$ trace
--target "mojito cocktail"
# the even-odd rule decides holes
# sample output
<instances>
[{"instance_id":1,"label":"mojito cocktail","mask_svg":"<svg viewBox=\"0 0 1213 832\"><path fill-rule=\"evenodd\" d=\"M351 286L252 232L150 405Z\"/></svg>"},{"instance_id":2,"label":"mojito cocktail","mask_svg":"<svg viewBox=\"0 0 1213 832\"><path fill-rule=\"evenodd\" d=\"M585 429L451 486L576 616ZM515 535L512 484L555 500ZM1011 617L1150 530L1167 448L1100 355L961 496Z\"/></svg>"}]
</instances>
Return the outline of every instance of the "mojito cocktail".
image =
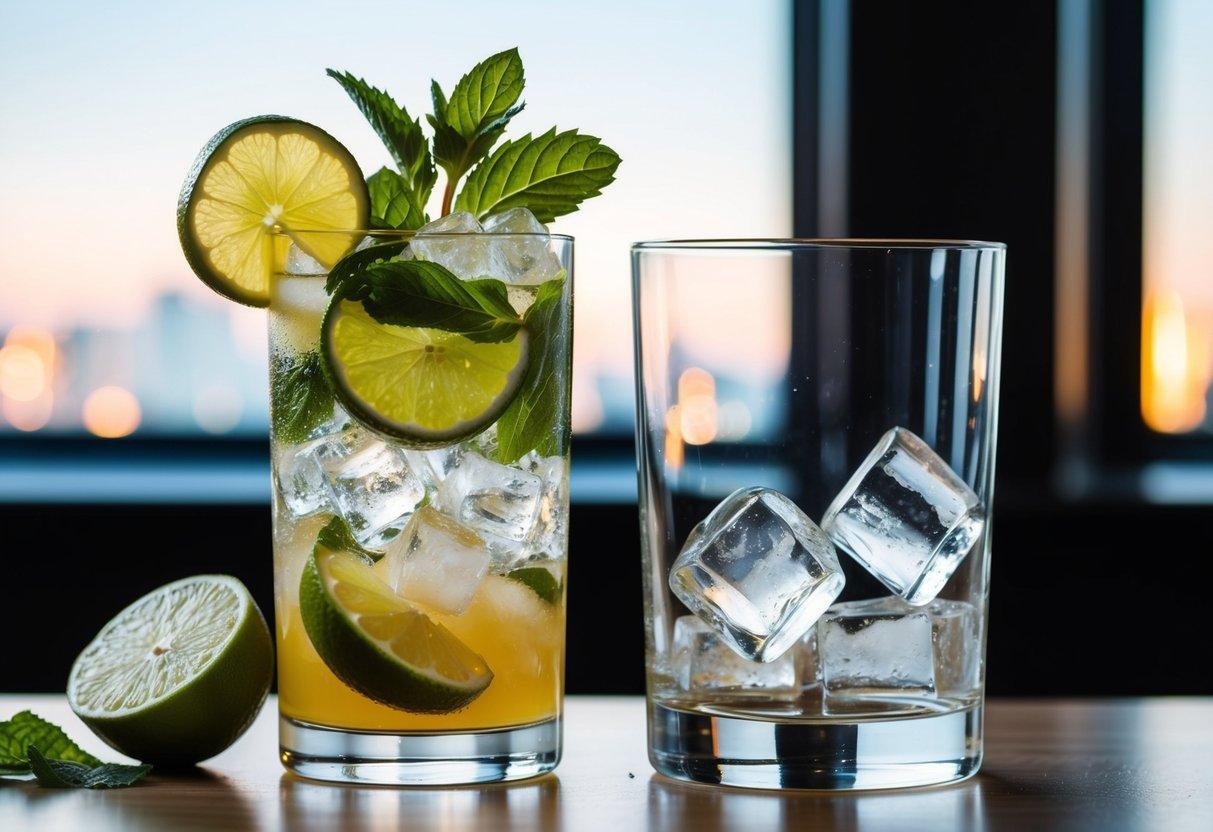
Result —
<instances>
[{"instance_id":1,"label":"mojito cocktail","mask_svg":"<svg viewBox=\"0 0 1213 832\"><path fill-rule=\"evenodd\" d=\"M300 775L329 780L432 784L518 779L550 771L559 760L567 566L573 239L549 232L546 223L573 211L612 181L620 158L594 136L556 129L499 143L509 120L522 109L523 68L516 49L486 58L447 91L432 81L431 137L388 93L349 73L328 70L382 140L393 164L365 177L350 152L328 132L296 119L265 115L235 122L210 139L187 177L178 206L178 227L185 257L202 281L233 301L269 309L273 529L281 760Z\"/></svg>"}]
</instances>

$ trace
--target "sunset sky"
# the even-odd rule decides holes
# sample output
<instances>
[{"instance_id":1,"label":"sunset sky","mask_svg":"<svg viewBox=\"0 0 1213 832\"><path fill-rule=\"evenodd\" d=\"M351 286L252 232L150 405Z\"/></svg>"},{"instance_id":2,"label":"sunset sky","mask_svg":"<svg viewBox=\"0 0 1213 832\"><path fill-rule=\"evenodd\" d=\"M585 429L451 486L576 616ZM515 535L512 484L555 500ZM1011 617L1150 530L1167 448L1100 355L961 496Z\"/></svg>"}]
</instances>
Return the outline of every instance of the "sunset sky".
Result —
<instances>
[{"instance_id":1,"label":"sunset sky","mask_svg":"<svg viewBox=\"0 0 1213 832\"><path fill-rule=\"evenodd\" d=\"M518 44L527 71L526 109L509 128L510 137L556 125L599 135L624 158L616 183L579 213L558 221L554 229L577 236L577 364L626 374L630 364L629 245L634 240L684 236L786 235L790 230L790 14L787 2L614 2L605 15L586 2L464 2L457 16L438 3L235 2L190 5L149 2L90 4L27 3L6 7L0 34L0 112L0 235L0 329L23 322L59 329L76 324L128 325L142 315L152 294L167 287L222 305L190 275L178 249L173 214L180 182L199 148L218 128L247 115L278 112L317 123L347 144L368 174L388 161L385 151L343 91L323 73L328 66L350 70L389 90L416 115L428 109L431 76L448 88L478 59ZM263 350L262 314L230 307L247 349ZM740 287L730 303L763 304ZM738 360L770 360L770 349L756 343L756 354Z\"/></svg>"}]
</instances>

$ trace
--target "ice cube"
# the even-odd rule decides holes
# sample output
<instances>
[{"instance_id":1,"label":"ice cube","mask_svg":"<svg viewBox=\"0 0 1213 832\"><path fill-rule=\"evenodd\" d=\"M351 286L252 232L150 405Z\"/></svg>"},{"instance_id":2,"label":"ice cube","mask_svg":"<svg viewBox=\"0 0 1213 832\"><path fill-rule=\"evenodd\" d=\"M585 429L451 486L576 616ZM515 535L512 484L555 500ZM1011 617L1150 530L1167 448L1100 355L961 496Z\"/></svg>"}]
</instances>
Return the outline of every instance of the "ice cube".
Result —
<instances>
[{"instance_id":1,"label":"ice cube","mask_svg":"<svg viewBox=\"0 0 1213 832\"><path fill-rule=\"evenodd\" d=\"M523 459L522 464L531 473L539 477L543 483L540 498L536 531L531 549L532 555L557 559L564 557L567 537L567 509L568 505L567 482L567 464L564 457L558 455L543 457L533 452Z\"/></svg>"},{"instance_id":2,"label":"ice cube","mask_svg":"<svg viewBox=\"0 0 1213 832\"><path fill-rule=\"evenodd\" d=\"M421 450L405 449L401 452L414 473L428 488L437 488L458 463L462 452L459 445L452 445L432 450Z\"/></svg>"},{"instance_id":3,"label":"ice cube","mask_svg":"<svg viewBox=\"0 0 1213 832\"><path fill-rule=\"evenodd\" d=\"M909 606L892 599L883 598L837 604L829 608L817 623L817 638L825 703L828 712L843 712L863 707L865 701L895 702L904 697L933 697L936 691L935 665L931 616L926 610Z\"/></svg>"},{"instance_id":4,"label":"ice cube","mask_svg":"<svg viewBox=\"0 0 1213 832\"><path fill-rule=\"evenodd\" d=\"M323 443L323 439L283 447L275 451L274 476L278 493L287 509L296 517L307 516L326 509L330 506L330 495L324 475L315 456L317 448Z\"/></svg>"},{"instance_id":5,"label":"ice cube","mask_svg":"<svg viewBox=\"0 0 1213 832\"><path fill-rule=\"evenodd\" d=\"M821 525L835 543L900 597L914 605L925 605L935 597L980 536L984 527L984 511L975 493L932 449L905 428L894 428L887 432L827 509Z\"/></svg>"},{"instance_id":6,"label":"ice cube","mask_svg":"<svg viewBox=\"0 0 1213 832\"><path fill-rule=\"evenodd\" d=\"M490 556L481 538L473 532L429 506L423 506L414 513L402 532L388 544L384 557L373 568L401 597L440 612L458 615L466 611L489 568Z\"/></svg>"},{"instance_id":7,"label":"ice cube","mask_svg":"<svg viewBox=\"0 0 1213 832\"><path fill-rule=\"evenodd\" d=\"M702 694L745 695L776 699L794 699L799 691L796 651L789 651L772 662L755 662L738 655L724 640L719 633L694 615L686 615L675 620L672 670L682 690Z\"/></svg>"},{"instance_id":8,"label":"ice cube","mask_svg":"<svg viewBox=\"0 0 1213 832\"><path fill-rule=\"evenodd\" d=\"M979 671L982 653L978 629L978 618L975 608L967 602L935 599L924 609L931 615L936 687L939 697L967 697L976 694L979 689Z\"/></svg>"},{"instance_id":9,"label":"ice cube","mask_svg":"<svg viewBox=\"0 0 1213 832\"><path fill-rule=\"evenodd\" d=\"M774 661L806 634L821 613L834 601L846 583L833 547L826 535L788 498L770 489L754 487L737 490L723 501L692 530L670 571L669 584L673 592L689 609L714 628L742 656L757 661Z\"/></svg>"},{"instance_id":10,"label":"ice cube","mask_svg":"<svg viewBox=\"0 0 1213 832\"><path fill-rule=\"evenodd\" d=\"M444 512L481 535L494 553L499 564L508 565L519 557L536 532L543 482L538 476L517 468L493 462L473 451L464 454L439 487L437 495L437 504Z\"/></svg>"},{"instance_id":11,"label":"ice cube","mask_svg":"<svg viewBox=\"0 0 1213 832\"><path fill-rule=\"evenodd\" d=\"M488 238L477 236L484 228L470 212L456 211L422 226L417 231L409 247L415 258L440 264L462 279L473 279L490 275L492 270L490 244Z\"/></svg>"},{"instance_id":12,"label":"ice cube","mask_svg":"<svg viewBox=\"0 0 1213 832\"><path fill-rule=\"evenodd\" d=\"M492 240L493 275L513 285L537 285L557 276L562 268L559 258L551 251L549 231L528 208L518 207L490 217L484 223L484 232L505 235L517 235L498 237Z\"/></svg>"},{"instance_id":13,"label":"ice cube","mask_svg":"<svg viewBox=\"0 0 1213 832\"><path fill-rule=\"evenodd\" d=\"M326 438L316 454L330 490L333 505L348 525L360 544L373 547L381 545L405 524L425 495L425 488L397 450L358 427L350 427L337 436Z\"/></svg>"}]
</instances>

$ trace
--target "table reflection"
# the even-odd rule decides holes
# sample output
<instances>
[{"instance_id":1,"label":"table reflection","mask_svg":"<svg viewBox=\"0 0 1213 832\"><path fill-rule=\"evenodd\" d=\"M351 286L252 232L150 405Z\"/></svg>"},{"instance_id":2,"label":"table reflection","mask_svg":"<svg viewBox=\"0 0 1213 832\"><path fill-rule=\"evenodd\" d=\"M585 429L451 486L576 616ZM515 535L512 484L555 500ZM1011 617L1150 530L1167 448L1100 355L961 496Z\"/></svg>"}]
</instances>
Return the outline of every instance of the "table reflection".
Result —
<instances>
[{"instance_id":1,"label":"table reflection","mask_svg":"<svg viewBox=\"0 0 1213 832\"><path fill-rule=\"evenodd\" d=\"M478 787L456 787L427 789L325 784L308 781L285 773L279 781L281 826L291 829L358 830L459 830L476 828L510 830L555 830L558 824L560 782L554 775L516 784L497 784Z\"/></svg>"},{"instance_id":2,"label":"table reflection","mask_svg":"<svg viewBox=\"0 0 1213 832\"><path fill-rule=\"evenodd\" d=\"M751 791L683 783L653 774L648 783L648 828L653 831L694 829L698 832L744 829L799 829L866 830L963 829L983 832L987 829L980 778L950 786L882 792L830 793Z\"/></svg>"}]
</instances>

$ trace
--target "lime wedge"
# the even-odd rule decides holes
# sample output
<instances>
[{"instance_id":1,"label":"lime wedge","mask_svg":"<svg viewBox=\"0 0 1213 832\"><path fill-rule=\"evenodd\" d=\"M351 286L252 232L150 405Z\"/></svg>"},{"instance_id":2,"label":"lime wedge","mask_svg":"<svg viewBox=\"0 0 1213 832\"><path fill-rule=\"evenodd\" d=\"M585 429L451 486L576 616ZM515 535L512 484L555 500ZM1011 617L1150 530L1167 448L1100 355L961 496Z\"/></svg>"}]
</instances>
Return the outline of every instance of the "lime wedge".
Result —
<instances>
[{"instance_id":1,"label":"lime wedge","mask_svg":"<svg viewBox=\"0 0 1213 832\"><path fill-rule=\"evenodd\" d=\"M253 721L269 689L273 666L272 647L266 623L244 585L234 577L206 575L175 581L145 595L115 616L74 661L66 693L72 710L103 740L126 756L157 764L186 765L214 756L235 741Z\"/></svg>"},{"instance_id":2,"label":"lime wedge","mask_svg":"<svg viewBox=\"0 0 1213 832\"><path fill-rule=\"evenodd\" d=\"M321 348L325 366L338 398L348 411L373 428L416 448L447 445L479 433L496 420L512 401L522 382L527 365L529 336L523 328L509 341L493 343L476 342L460 334L434 329L383 324L373 319L358 301L345 300L339 292L331 301L322 326Z\"/></svg>"},{"instance_id":3,"label":"lime wedge","mask_svg":"<svg viewBox=\"0 0 1213 832\"><path fill-rule=\"evenodd\" d=\"M328 550L318 546L304 569L300 586L300 608L304 626L319 656L340 680L366 697L401 710L429 713L446 713L461 708L483 693L494 677L486 662L446 628L394 593L373 570L370 561L350 552Z\"/></svg>"},{"instance_id":4,"label":"lime wedge","mask_svg":"<svg viewBox=\"0 0 1213 832\"><path fill-rule=\"evenodd\" d=\"M271 232L284 229L298 246L327 268L333 265L360 240L360 235L339 232L367 227L370 201L360 169L349 151L323 130L304 122L278 116L261 116L231 124L213 137L201 151L185 181L178 203L178 233L187 261L198 276L220 294L244 304L262 307L269 305L269 275L284 262L288 240Z\"/></svg>"}]
</instances>

